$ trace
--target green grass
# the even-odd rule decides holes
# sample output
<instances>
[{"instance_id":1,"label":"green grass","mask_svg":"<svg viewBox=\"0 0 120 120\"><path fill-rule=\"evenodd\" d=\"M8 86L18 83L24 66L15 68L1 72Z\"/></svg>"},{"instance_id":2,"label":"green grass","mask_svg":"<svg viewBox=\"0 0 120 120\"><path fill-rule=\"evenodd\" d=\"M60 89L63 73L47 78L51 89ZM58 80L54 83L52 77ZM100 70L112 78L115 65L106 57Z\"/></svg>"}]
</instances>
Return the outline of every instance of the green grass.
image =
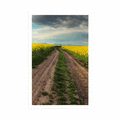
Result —
<instances>
[{"instance_id":1,"label":"green grass","mask_svg":"<svg viewBox=\"0 0 120 120\"><path fill-rule=\"evenodd\" d=\"M37 50L32 51L32 68L34 68L39 64L45 60L47 56L51 54L51 53L54 49L54 47L50 47L48 48L41 48Z\"/></svg>"},{"instance_id":2,"label":"green grass","mask_svg":"<svg viewBox=\"0 0 120 120\"><path fill-rule=\"evenodd\" d=\"M53 89L56 93L58 98L57 103L57 104L61 105L65 105L68 104L68 100L69 102L69 104L77 104L79 103L79 99L75 97L77 96L76 88L75 84L70 75L70 73L68 69L66 62L67 64L67 62L63 53L63 52L60 51L60 53L57 65L56 66L55 74L54 79L54 86L53 84L54 89Z\"/></svg>"},{"instance_id":3,"label":"green grass","mask_svg":"<svg viewBox=\"0 0 120 120\"><path fill-rule=\"evenodd\" d=\"M88 56L82 55L79 54L72 51L71 51L64 49L64 51L68 52L70 54L81 62L83 63L86 68L88 68Z\"/></svg>"}]
</instances>

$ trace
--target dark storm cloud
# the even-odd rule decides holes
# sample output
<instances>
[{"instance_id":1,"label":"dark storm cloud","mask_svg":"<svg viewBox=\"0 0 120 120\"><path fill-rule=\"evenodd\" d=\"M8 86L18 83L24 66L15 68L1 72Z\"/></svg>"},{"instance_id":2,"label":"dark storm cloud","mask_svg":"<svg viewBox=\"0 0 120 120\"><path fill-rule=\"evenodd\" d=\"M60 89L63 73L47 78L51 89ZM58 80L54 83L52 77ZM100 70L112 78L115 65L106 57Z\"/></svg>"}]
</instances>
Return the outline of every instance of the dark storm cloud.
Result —
<instances>
[{"instance_id":1,"label":"dark storm cloud","mask_svg":"<svg viewBox=\"0 0 120 120\"><path fill-rule=\"evenodd\" d=\"M78 27L82 25L82 26L87 27L88 25L88 15L33 15L32 17L32 21L33 23L45 25L57 28L58 27L64 27L69 28Z\"/></svg>"}]
</instances>

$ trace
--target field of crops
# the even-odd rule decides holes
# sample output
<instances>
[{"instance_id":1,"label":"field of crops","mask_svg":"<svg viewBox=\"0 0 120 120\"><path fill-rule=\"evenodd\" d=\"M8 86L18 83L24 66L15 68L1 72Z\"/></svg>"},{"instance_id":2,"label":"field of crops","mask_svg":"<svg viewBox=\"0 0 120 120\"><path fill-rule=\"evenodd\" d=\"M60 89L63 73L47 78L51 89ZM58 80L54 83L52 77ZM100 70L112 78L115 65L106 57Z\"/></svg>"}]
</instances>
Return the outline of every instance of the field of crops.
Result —
<instances>
[{"instance_id":1,"label":"field of crops","mask_svg":"<svg viewBox=\"0 0 120 120\"><path fill-rule=\"evenodd\" d=\"M32 51L33 51L43 48L49 48L53 46L52 44L43 44L33 43L32 46Z\"/></svg>"},{"instance_id":2,"label":"field of crops","mask_svg":"<svg viewBox=\"0 0 120 120\"><path fill-rule=\"evenodd\" d=\"M88 90L86 86L88 85L88 77L87 79L88 74L87 69L86 69L88 65L88 47L86 46L64 46L48 44L32 44L32 76L33 83L32 86L32 104L35 105L41 104L44 105L54 105L58 104L59 105L74 105L78 104L83 105L87 105L88 103Z\"/></svg>"},{"instance_id":3,"label":"field of crops","mask_svg":"<svg viewBox=\"0 0 120 120\"><path fill-rule=\"evenodd\" d=\"M34 44L36 43L32 44L32 66L33 68L37 65L41 63L42 61L46 59L46 58L54 49L54 45L48 44Z\"/></svg>"},{"instance_id":4,"label":"field of crops","mask_svg":"<svg viewBox=\"0 0 120 120\"><path fill-rule=\"evenodd\" d=\"M88 47L86 46L63 46L62 48L69 53L79 60L83 63L84 63L85 66L88 67Z\"/></svg>"},{"instance_id":5,"label":"field of crops","mask_svg":"<svg viewBox=\"0 0 120 120\"><path fill-rule=\"evenodd\" d=\"M54 45L50 44L37 44L33 43L32 46L32 67L34 67L42 62L54 49ZM84 65L84 66L88 68L88 47L86 46L62 46L62 49L66 51L70 54L72 55L77 59L81 61Z\"/></svg>"}]
</instances>

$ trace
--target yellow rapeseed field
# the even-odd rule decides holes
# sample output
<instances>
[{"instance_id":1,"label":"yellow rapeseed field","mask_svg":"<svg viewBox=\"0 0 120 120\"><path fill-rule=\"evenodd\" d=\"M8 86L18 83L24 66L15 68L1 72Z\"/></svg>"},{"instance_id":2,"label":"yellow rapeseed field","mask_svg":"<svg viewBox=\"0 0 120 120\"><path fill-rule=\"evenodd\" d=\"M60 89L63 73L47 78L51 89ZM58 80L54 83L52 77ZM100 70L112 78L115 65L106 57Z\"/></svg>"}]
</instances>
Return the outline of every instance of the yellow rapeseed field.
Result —
<instances>
[{"instance_id":1,"label":"yellow rapeseed field","mask_svg":"<svg viewBox=\"0 0 120 120\"><path fill-rule=\"evenodd\" d=\"M51 47L54 45L50 44L45 44L33 43L32 46L32 52L34 50L38 50L38 49Z\"/></svg>"},{"instance_id":2,"label":"yellow rapeseed field","mask_svg":"<svg viewBox=\"0 0 120 120\"><path fill-rule=\"evenodd\" d=\"M88 46L64 46L61 48L69 50L76 53L81 55L88 56Z\"/></svg>"}]
</instances>

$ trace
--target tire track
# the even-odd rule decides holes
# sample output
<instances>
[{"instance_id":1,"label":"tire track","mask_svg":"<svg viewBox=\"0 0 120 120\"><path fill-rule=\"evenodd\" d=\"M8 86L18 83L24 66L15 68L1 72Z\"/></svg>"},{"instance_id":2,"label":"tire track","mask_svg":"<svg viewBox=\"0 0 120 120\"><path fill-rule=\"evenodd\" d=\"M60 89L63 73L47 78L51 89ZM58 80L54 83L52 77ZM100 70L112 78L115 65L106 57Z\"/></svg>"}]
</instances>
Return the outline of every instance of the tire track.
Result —
<instances>
[{"instance_id":1,"label":"tire track","mask_svg":"<svg viewBox=\"0 0 120 120\"><path fill-rule=\"evenodd\" d=\"M44 62L40 64L37 68L33 69L32 74L32 103L33 105L38 104L36 105L43 104L44 104L48 102L49 101L49 97L48 95L50 93L52 86L53 82L53 78L56 64L58 59L59 52L56 49L52 54L52 55L47 58ZM45 95L41 94L44 93L42 92L47 93L47 95Z\"/></svg>"},{"instance_id":2,"label":"tire track","mask_svg":"<svg viewBox=\"0 0 120 120\"><path fill-rule=\"evenodd\" d=\"M79 96L81 100L81 104L86 105L88 104L88 71L75 60L75 58L70 55L66 52L64 52L64 54L67 60L67 64L70 71L72 77L75 81Z\"/></svg>"}]
</instances>

